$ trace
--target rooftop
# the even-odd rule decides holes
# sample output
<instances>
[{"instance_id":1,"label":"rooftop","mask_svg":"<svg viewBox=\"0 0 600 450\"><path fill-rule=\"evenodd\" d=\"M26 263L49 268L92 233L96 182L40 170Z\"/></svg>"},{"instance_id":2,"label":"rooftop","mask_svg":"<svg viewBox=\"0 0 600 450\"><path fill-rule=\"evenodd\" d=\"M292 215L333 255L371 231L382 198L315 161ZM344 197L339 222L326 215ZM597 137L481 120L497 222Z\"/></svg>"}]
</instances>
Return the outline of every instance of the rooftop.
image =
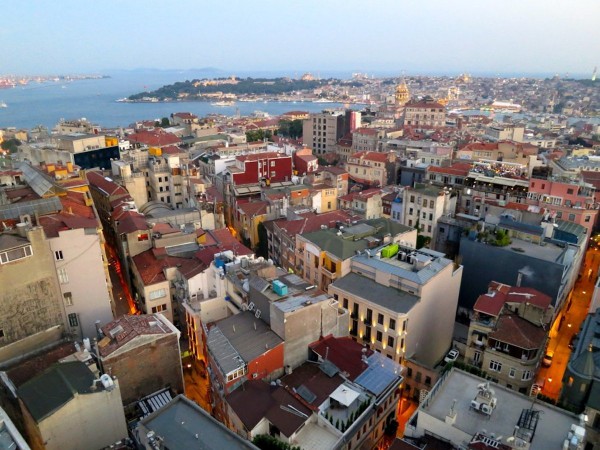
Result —
<instances>
[{"instance_id":1,"label":"rooftop","mask_svg":"<svg viewBox=\"0 0 600 450\"><path fill-rule=\"evenodd\" d=\"M419 297L400 290L395 288L382 285L371 279L355 273L350 273L345 276L335 281L332 286L350 294L364 299L389 310L398 313L408 313L415 304L419 301Z\"/></svg>"},{"instance_id":2,"label":"rooftop","mask_svg":"<svg viewBox=\"0 0 600 450\"><path fill-rule=\"evenodd\" d=\"M98 390L104 390L102 383L95 383L95 376L91 370L82 362L66 362L57 364L38 376L28 381L18 388L17 395L24 403L34 420L39 423L78 395L91 394ZM92 388L94 383L96 387Z\"/></svg>"},{"instance_id":3,"label":"rooftop","mask_svg":"<svg viewBox=\"0 0 600 450\"><path fill-rule=\"evenodd\" d=\"M154 340L166 335L174 334L176 330L161 314L155 314L151 315L125 315L107 324L101 329L105 337L98 342L99 355L106 358L119 350L126 351L132 350L138 346L148 342L147 340L143 342L134 342L138 338L145 336L153 336Z\"/></svg>"},{"instance_id":4,"label":"rooftop","mask_svg":"<svg viewBox=\"0 0 600 450\"><path fill-rule=\"evenodd\" d=\"M254 445L238 436L212 417L200 407L183 395L179 395L167 405L139 422L138 429L142 429L137 435L147 436L149 431L153 431L155 435L163 440L164 448L175 449L224 449L233 450L240 449L259 450Z\"/></svg>"},{"instance_id":5,"label":"rooftop","mask_svg":"<svg viewBox=\"0 0 600 450\"><path fill-rule=\"evenodd\" d=\"M506 437L512 436L519 421L522 411L531 408L540 412L540 418L532 440L530 450L543 450L560 447L570 431L571 425L579 423L579 418L571 413L545 403L537 402L532 403L532 399L513 390L491 383L497 401L497 405L490 416L481 413L471 408L471 401L477 396L478 386L485 380L454 368L439 381L413 416L410 423L414 423L416 417L424 413L440 421L439 427L435 427L435 422L427 423L431 428L425 428L435 433L446 427L445 420L452 407L456 413L456 420L452 428L459 430L471 437L485 429L489 434Z\"/></svg>"}]
</instances>

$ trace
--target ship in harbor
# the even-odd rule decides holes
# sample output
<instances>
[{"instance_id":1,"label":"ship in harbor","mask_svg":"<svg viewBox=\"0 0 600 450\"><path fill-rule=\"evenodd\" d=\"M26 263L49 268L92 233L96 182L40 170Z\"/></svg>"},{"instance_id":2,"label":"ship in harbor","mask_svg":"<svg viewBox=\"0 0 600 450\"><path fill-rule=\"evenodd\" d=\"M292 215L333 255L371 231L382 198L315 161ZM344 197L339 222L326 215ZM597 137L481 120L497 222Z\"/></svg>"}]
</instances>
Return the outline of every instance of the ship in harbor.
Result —
<instances>
[{"instance_id":1,"label":"ship in harbor","mask_svg":"<svg viewBox=\"0 0 600 450\"><path fill-rule=\"evenodd\" d=\"M218 101L216 102L211 103L212 106L228 107L236 105L234 101Z\"/></svg>"}]
</instances>

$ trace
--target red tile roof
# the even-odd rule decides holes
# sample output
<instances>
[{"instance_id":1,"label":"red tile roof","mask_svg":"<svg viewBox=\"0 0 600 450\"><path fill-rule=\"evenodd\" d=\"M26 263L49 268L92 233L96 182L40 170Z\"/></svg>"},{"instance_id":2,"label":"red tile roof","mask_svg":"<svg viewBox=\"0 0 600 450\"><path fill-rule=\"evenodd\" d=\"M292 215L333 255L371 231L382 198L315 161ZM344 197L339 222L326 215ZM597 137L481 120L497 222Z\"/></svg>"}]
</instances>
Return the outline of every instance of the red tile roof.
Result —
<instances>
[{"instance_id":1,"label":"red tile roof","mask_svg":"<svg viewBox=\"0 0 600 450\"><path fill-rule=\"evenodd\" d=\"M538 349L543 346L546 338L546 332L541 326L537 326L513 314L505 314L498 319L495 330L489 334L489 337L515 346L524 349Z\"/></svg>"},{"instance_id":2,"label":"red tile roof","mask_svg":"<svg viewBox=\"0 0 600 450\"><path fill-rule=\"evenodd\" d=\"M285 158L290 156L277 152L262 152L260 153L253 153L253 154L237 156L236 159L242 161L256 161L266 159Z\"/></svg>"},{"instance_id":3,"label":"red tile roof","mask_svg":"<svg viewBox=\"0 0 600 450\"><path fill-rule=\"evenodd\" d=\"M105 358L126 344L138 337L153 335L157 337L173 333L159 318L154 315L125 315L105 325L101 329L105 337L98 342L98 349L101 357ZM110 336L112 331L115 336Z\"/></svg>"},{"instance_id":4,"label":"red tile roof","mask_svg":"<svg viewBox=\"0 0 600 450\"><path fill-rule=\"evenodd\" d=\"M378 130L374 128L361 127L354 130L354 133L359 134L374 136L378 134Z\"/></svg>"},{"instance_id":5,"label":"red tile roof","mask_svg":"<svg viewBox=\"0 0 600 450\"><path fill-rule=\"evenodd\" d=\"M127 138L130 142L144 144L153 147L161 147L180 143L182 140L173 134L160 129L155 129L153 130L141 130L135 133L128 135Z\"/></svg>"},{"instance_id":6,"label":"red tile roof","mask_svg":"<svg viewBox=\"0 0 600 450\"><path fill-rule=\"evenodd\" d=\"M352 381L362 373L368 366L362 359L363 354L368 357L374 352L370 349L366 349L361 345L354 341L349 337L335 338L331 334L309 345L309 347L322 358L326 359L336 365L341 371L348 373L348 378ZM363 353L363 348L367 351Z\"/></svg>"},{"instance_id":7,"label":"red tile roof","mask_svg":"<svg viewBox=\"0 0 600 450\"><path fill-rule=\"evenodd\" d=\"M239 203L238 202L237 207L245 216L251 217L254 215L259 215L266 214L269 203L265 201L255 201L257 202Z\"/></svg>"},{"instance_id":8,"label":"red tile roof","mask_svg":"<svg viewBox=\"0 0 600 450\"><path fill-rule=\"evenodd\" d=\"M93 208L85 205L85 194L81 192L67 191L66 195L59 198L62 204L63 209L60 213L45 215L40 217L40 223L48 237L58 237L60 231L72 230L73 229L99 228L99 223L95 215Z\"/></svg>"},{"instance_id":9,"label":"red tile roof","mask_svg":"<svg viewBox=\"0 0 600 450\"><path fill-rule=\"evenodd\" d=\"M190 277L207 268L204 264L195 258L188 258L169 256L162 256L159 260L152 248L137 255L132 258L135 266L139 273L142 281L145 286L149 286L155 284L166 281L166 279L163 268L177 267L184 277Z\"/></svg>"},{"instance_id":10,"label":"red tile roof","mask_svg":"<svg viewBox=\"0 0 600 450\"><path fill-rule=\"evenodd\" d=\"M117 230L119 234L127 234L132 233L136 231L146 231L150 229L147 223L144 215L136 211L125 211L118 221Z\"/></svg>"},{"instance_id":11,"label":"red tile roof","mask_svg":"<svg viewBox=\"0 0 600 450\"><path fill-rule=\"evenodd\" d=\"M375 195L383 193L380 188L372 188L363 191L350 193L346 195L338 198L341 200L348 201L358 200L365 201Z\"/></svg>"},{"instance_id":12,"label":"red tile roof","mask_svg":"<svg viewBox=\"0 0 600 450\"><path fill-rule=\"evenodd\" d=\"M94 171L87 171L86 174L87 179L91 186L93 186L103 191L108 196L118 196L129 195L128 191L123 187L117 183L103 176L100 172Z\"/></svg>"}]
</instances>

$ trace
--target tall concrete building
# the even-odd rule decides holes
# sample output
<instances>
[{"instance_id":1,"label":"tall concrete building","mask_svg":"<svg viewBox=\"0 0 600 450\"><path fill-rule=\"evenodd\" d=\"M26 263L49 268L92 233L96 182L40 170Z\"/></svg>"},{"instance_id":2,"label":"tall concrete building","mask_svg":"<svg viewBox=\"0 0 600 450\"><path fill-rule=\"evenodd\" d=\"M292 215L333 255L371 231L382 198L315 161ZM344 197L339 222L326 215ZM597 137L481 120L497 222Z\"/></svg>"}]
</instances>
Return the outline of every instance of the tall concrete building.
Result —
<instances>
[{"instance_id":1,"label":"tall concrete building","mask_svg":"<svg viewBox=\"0 0 600 450\"><path fill-rule=\"evenodd\" d=\"M354 127L360 126L360 117L359 113L352 111L345 112L329 110L324 111L313 115L303 121L303 141L305 145L313 149L313 154L320 155L334 151L338 140L347 133L353 130Z\"/></svg>"}]
</instances>

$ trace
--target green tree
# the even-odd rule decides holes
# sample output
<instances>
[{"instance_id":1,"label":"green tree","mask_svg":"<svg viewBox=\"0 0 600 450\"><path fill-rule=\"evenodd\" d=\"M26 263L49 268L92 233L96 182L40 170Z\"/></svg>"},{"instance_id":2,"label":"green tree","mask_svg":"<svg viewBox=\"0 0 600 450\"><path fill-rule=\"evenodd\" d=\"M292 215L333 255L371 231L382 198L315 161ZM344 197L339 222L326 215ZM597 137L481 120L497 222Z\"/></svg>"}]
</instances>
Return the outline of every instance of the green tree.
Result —
<instances>
[{"instance_id":1,"label":"green tree","mask_svg":"<svg viewBox=\"0 0 600 450\"><path fill-rule=\"evenodd\" d=\"M253 444L263 450L301 450L300 446L292 446L289 444L281 441L269 435L263 434L255 436L252 442Z\"/></svg>"},{"instance_id":2,"label":"green tree","mask_svg":"<svg viewBox=\"0 0 600 450\"><path fill-rule=\"evenodd\" d=\"M161 120L160 126L163 128L167 128L171 126L169 119L170 118L164 117Z\"/></svg>"},{"instance_id":3,"label":"green tree","mask_svg":"<svg viewBox=\"0 0 600 450\"><path fill-rule=\"evenodd\" d=\"M262 221L260 222L257 227L258 238L257 249L256 254L265 258L265 260L268 256L268 241L266 228Z\"/></svg>"},{"instance_id":4,"label":"green tree","mask_svg":"<svg viewBox=\"0 0 600 450\"><path fill-rule=\"evenodd\" d=\"M15 138L12 138L5 141L3 141L0 145L1 148L10 152L11 153L15 153L18 151L18 147L21 145L21 141Z\"/></svg>"}]
</instances>

